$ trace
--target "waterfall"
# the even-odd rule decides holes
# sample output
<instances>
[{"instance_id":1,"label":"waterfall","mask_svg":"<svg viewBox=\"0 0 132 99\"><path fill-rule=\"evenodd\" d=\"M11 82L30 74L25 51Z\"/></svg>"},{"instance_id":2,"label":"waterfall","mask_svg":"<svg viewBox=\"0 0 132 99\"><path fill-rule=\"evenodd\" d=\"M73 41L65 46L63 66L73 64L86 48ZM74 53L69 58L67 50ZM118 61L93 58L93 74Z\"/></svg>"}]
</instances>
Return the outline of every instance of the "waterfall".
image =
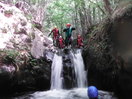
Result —
<instances>
[{"instance_id":1,"label":"waterfall","mask_svg":"<svg viewBox=\"0 0 132 99\"><path fill-rule=\"evenodd\" d=\"M83 88L81 87L86 87L87 80L86 79L86 75L85 71L84 66L81 50L77 50L76 52L72 51L70 51L70 55L68 52L68 55L73 56L70 58L73 63L74 67L73 70L74 68L76 78L72 78L75 79L76 79L77 83L77 87L79 88L75 88L68 90L62 89L64 90L59 90L57 89L61 89L63 88L63 84L62 82L64 78L62 74L63 66L63 60L62 56L58 56L56 53L54 56L52 66L51 84L51 89L56 89L54 90L44 91L40 92L36 92L32 94L25 95L17 98L13 98L16 99L89 99L89 97L87 95L87 88ZM116 99L118 98L114 97L114 94L112 93L107 92L99 91L99 99Z\"/></svg>"},{"instance_id":2,"label":"waterfall","mask_svg":"<svg viewBox=\"0 0 132 99\"><path fill-rule=\"evenodd\" d=\"M69 60L72 60L73 64L73 68L75 72L73 75L75 75L75 78L72 78L73 79L77 80L76 81L76 85L73 86L75 87L82 88L86 87L87 82L85 69L84 68L84 64L83 59L81 54L82 54L81 50L77 50L76 52L71 51L69 52L72 52L67 54L73 57ZM56 54L55 54L53 59L52 66L51 82L51 89L63 89L64 86L63 83L64 80L62 80L66 78L62 77L63 76L62 72L63 68L63 60L62 56L60 56ZM72 77L72 75L70 76Z\"/></svg>"},{"instance_id":3,"label":"waterfall","mask_svg":"<svg viewBox=\"0 0 132 99\"><path fill-rule=\"evenodd\" d=\"M73 52L71 53L73 57L73 61L75 72L76 77L77 81L77 87L80 88L86 87L87 83L86 74L86 72L84 68L84 64L83 59L81 53L82 55L82 53L80 49L78 50L77 51L75 54Z\"/></svg>"},{"instance_id":4,"label":"waterfall","mask_svg":"<svg viewBox=\"0 0 132 99\"><path fill-rule=\"evenodd\" d=\"M63 67L62 62L62 56L57 56L59 55L55 54L53 60L52 64L52 68L51 81L51 89L62 89L63 87L62 83L63 77L61 77Z\"/></svg>"}]
</instances>

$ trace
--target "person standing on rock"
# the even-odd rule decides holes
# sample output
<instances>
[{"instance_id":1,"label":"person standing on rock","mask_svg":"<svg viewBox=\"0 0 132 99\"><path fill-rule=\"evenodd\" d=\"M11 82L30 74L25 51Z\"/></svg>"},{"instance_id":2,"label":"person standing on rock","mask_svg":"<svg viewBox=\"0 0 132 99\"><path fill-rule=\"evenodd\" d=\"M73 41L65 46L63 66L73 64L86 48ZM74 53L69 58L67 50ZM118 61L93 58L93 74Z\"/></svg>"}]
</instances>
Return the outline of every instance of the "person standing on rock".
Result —
<instances>
[{"instance_id":1,"label":"person standing on rock","mask_svg":"<svg viewBox=\"0 0 132 99\"><path fill-rule=\"evenodd\" d=\"M77 47L79 48L83 47L83 39L81 35L79 34L77 37Z\"/></svg>"},{"instance_id":2,"label":"person standing on rock","mask_svg":"<svg viewBox=\"0 0 132 99\"><path fill-rule=\"evenodd\" d=\"M68 46L71 44L71 38L73 30L74 30L76 29L70 26L72 25L68 23L67 25L66 23L66 28L62 31L65 32L65 45Z\"/></svg>"},{"instance_id":3,"label":"person standing on rock","mask_svg":"<svg viewBox=\"0 0 132 99\"><path fill-rule=\"evenodd\" d=\"M59 36L58 42L59 40L58 45L58 47L61 49L63 49L65 46L64 42L65 44L63 37L61 36Z\"/></svg>"},{"instance_id":4,"label":"person standing on rock","mask_svg":"<svg viewBox=\"0 0 132 99\"><path fill-rule=\"evenodd\" d=\"M53 32L53 42L54 46L57 46L57 42L59 35L59 29L55 26L54 30L53 28L50 34L47 36L50 36Z\"/></svg>"}]
</instances>

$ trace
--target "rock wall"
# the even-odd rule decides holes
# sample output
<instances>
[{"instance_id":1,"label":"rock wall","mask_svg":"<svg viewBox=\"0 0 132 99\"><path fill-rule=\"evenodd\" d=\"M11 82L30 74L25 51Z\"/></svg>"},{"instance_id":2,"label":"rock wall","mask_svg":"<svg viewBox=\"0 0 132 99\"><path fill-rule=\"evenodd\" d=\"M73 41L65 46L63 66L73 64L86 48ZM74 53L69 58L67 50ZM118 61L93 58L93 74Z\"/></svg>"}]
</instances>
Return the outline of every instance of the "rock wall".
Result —
<instances>
[{"instance_id":1,"label":"rock wall","mask_svg":"<svg viewBox=\"0 0 132 99\"><path fill-rule=\"evenodd\" d=\"M86 67L88 71L88 76L89 85L93 85L98 86L96 87L103 90L114 91L119 97L119 99L131 99L132 86L132 82L131 78L132 78L131 56L131 39L130 39L132 36L131 37L132 28L131 30L132 16L132 2L127 2L129 3L122 4L119 6L113 14L111 18L106 19L96 27L96 29L92 31L92 33L87 36L86 40L87 42L84 51L84 59ZM89 40L88 38L89 36Z\"/></svg>"},{"instance_id":2,"label":"rock wall","mask_svg":"<svg viewBox=\"0 0 132 99\"><path fill-rule=\"evenodd\" d=\"M11 93L28 91L39 90L46 90L50 88L50 81L51 67L51 63L53 56L54 52L54 48L52 42L52 40L44 35L38 28L34 26L34 22L30 19L28 15L25 14L22 10L17 8L17 7L12 5L4 4L0 2L0 53L0 94L6 94Z\"/></svg>"},{"instance_id":3,"label":"rock wall","mask_svg":"<svg viewBox=\"0 0 132 99\"><path fill-rule=\"evenodd\" d=\"M0 42L1 40L0 44L0 46L1 44L0 49L23 49L28 46L25 45L29 43L31 42L31 37L30 37L33 32L31 21L26 18L24 14L24 13L14 6L7 5L2 3L0 3L0 24L1 22L0 29Z\"/></svg>"},{"instance_id":4,"label":"rock wall","mask_svg":"<svg viewBox=\"0 0 132 99\"><path fill-rule=\"evenodd\" d=\"M31 51L32 55L36 58L44 57L45 53L45 52L49 50L49 51L54 52L55 50L53 45L52 40L45 36L38 30L39 31L35 31L35 38L32 43L32 46Z\"/></svg>"}]
</instances>

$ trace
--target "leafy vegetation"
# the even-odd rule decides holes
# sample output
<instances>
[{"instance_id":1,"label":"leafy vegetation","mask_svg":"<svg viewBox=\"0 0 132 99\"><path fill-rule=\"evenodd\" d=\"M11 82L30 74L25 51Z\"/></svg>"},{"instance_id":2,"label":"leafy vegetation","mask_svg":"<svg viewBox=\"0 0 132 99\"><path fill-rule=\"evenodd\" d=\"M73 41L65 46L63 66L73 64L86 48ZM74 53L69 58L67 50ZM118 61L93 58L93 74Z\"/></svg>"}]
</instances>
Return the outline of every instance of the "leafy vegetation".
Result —
<instances>
[{"instance_id":1,"label":"leafy vegetation","mask_svg":"<svg viewBox=\"0 0 132 99\"><path fill-rule=\"evenodd\" d=\"M0 53L0 65L7 64L7 65L11 65L15 66L15 67L17 70L18 72L19 68L23 68L27 67L28 68L38 66L40 67L41 65L43 67L44 64L47 64L47 61L42 58L38 59L36 59L33 57L32 56L30 53L19 52L14 50L1 50Z\"/></svg>"},{"instance_id":2,"label":"leafy vegetation","mask_svg":"<svg viewBox=\"0 0 132 99\"><path fill-rule=\"evenodd\" d=\"M21 9L25 11L27 16L36 22L41 24L43 27L44 34L45 33L49 33L52 28L56 26L60 29L60 30L62 34L63 27L64 29L66 23L71 23L76 29L76 33L85 34L88 32L89 28L90 27L97 24L103 20L104 20L105 17L110 17L115 9L116 9L120 1L127 1L125 0L25 0L13 0L16 6L19 2L24 2L22 3L20 8L24 8L25 9ZM6 3L12 3L12 0L0 0ZM73 35L76 36L76 35L77 34Z\"/></svg>"},{"instance_id":3,"label":"leafy vegetation","mask_svg":"<svg viewBox=\"0 0 132 99\"><path fill-rule=\"evenodd\" d=\"M7 50L3 51L0 51L0 59L2 63L6 64L10 64L15 62L16 61L16 57L20 54L16 51L12 50Z\"/></svg>"}]
</instances>

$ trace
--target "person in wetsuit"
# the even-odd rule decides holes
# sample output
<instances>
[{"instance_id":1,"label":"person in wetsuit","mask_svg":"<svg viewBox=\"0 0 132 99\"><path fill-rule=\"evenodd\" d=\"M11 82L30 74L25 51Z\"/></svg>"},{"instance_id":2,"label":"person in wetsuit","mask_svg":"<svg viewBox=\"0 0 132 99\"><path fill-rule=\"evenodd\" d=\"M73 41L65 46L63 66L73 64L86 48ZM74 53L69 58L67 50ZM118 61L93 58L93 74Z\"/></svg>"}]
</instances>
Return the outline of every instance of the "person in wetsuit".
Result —
<instances>
[{"instance_id":1,"label":"person in wetsuit","mask_svg":"<svg viewBox=\"0 0 132 99\"><path fill-rule=\"evenodd\" d=\"M59 36L58 43L58 47L61 49L63 49L65 46L64 42L65 44L63 37L61 36Z\"/></svg>"},{"instance_id":2,"label":"person in wetsuit","mask_svg":"<svg viewBox=\"0 0 132 99\"><path fill-rule=\"evenodd\" d=\"M56 26L54 29L52 29L51 33L47 36L50 36L53 32L53 42L54 46L57 46L57 42L59 35L59 30Z\"/></svg>"},{"instance_id":3,"label":"person in wetsuit","mask_svg":"<svg viewBox=\"0 0 132 99\"><path fill-rule=\"evenodd\" d=\"M83 39L81 35L79 34L77 37L77 47L79 48L83 47Z\"/></svg>"},{"instance_id":4,"label":"person in wetsuit","mask_svg":"<svg viewBox=\"0 0 132 99\"><path fill-rule=\"evenodd\" d=\"M65 32L65 45L67 46L71 45L71 38L73 31L74 30L76 29L70 26L72 25L68 23L67 25L66 23L66 28L62 31Z\"/></svg>"}]
</instances>

